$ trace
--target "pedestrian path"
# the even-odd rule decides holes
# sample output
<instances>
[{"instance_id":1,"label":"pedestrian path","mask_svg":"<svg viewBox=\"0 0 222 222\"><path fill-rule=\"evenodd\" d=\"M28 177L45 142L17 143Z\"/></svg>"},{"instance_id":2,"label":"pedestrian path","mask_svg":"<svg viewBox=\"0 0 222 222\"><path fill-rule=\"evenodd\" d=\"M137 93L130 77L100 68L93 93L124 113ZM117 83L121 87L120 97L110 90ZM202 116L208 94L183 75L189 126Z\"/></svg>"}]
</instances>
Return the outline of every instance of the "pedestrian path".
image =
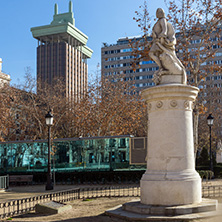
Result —
<instances>
[{"instance_id":1,"label":"pedestrian path","mask_svg":"<svg viewBox=\"0 0 222 222\"><path fill-rule=\"evenodd\" d=\"M54 192L72 189L76 188L89 187L94 187L99 186L97 187L105 186L107 185L56 185L54 188L54 190L46 191L45 189L45 185L30 185L28 186L12 186L8 191L4 192L0 192L0 203L2 203L8 201L20 199L44 194ZM214 179L216 180L211 180L207 182L205 181L203 181L202 185L205 186L215 186L219 185L222 186L222 179ZM118 186L121 186L119 183Z\"/></svg>"},{"instance_id":2,"label":"pedestrian path","mask_svg":"<svg viewBox=\"0 0 222 222\"><path fill-rule=\"evenodd\" d=\"M27 186L12 186L8 191L2 192L0 194L0 203L2 203L8 201L19 199L26 198L30 197L44 194L54 192L71 189L80 187L77 185L56 185L53 190L45 190L45 185L31 185Z\"/></svg>"}]
</instances>

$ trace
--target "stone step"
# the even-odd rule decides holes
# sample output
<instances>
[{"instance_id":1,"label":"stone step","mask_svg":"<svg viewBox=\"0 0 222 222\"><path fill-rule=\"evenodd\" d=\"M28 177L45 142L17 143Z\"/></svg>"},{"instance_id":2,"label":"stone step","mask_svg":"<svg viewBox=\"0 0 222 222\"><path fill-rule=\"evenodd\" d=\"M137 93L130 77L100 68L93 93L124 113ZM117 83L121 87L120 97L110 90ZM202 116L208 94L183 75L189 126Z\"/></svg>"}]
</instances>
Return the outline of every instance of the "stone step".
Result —
<instances>
[{"instance_id":1,"label":"stone step","mask_svg":"<svg viewBox=\"0 0 222 222\"><path fill-rule=\"evenodd\" d=\"M141 204L139 200L138 199L133 201L123 204L123 210L136 213L150 215L172 216L182 215L196 213L207 212L212 211L216 211L218 203L218 201L217 200L209 199L202 199L202 202L197 204L184 205L174 206L157 206Z\"/></svg>"},{"instance_id":2,"label":"stone step","mask_svg":"<svg viewBox=\"0 0 222 222\"><path fill-rule=\"evenodd\" d=\"M220 222L222 221L222 204L218 204L218 209L215 211L211 211L196 213L187 214L174 216L168 216L152 215L142 214L131 212L124 210L123 211L122 205L120 205L106 211L106 215L113 217L122 219L126 221L153 221L151 222L158 221L175 221L180 222L189 221L193 220L206 219L207 222L209 221Z\"/></svg>"}]
</instances>

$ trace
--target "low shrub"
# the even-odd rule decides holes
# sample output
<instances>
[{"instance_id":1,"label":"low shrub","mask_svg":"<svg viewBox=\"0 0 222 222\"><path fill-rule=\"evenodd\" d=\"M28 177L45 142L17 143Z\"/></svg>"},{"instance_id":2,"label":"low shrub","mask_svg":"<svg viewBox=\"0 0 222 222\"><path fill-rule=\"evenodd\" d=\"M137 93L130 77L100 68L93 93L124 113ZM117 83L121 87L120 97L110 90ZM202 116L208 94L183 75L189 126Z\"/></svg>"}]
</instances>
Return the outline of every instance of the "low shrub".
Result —
<instances>
[{"instance_id":1,"label":"low shrub","mask_svg":"<svg viewBox=\"0 0 222 222\"><path fill-rule=\"evenodd\" d=\"M199 174L202 180L205 179L206 179L207 182L210 178L210 181L214 176L214 172L210 170L201 170L196 172L200 173Z\"/></svg>"}]
</instances>

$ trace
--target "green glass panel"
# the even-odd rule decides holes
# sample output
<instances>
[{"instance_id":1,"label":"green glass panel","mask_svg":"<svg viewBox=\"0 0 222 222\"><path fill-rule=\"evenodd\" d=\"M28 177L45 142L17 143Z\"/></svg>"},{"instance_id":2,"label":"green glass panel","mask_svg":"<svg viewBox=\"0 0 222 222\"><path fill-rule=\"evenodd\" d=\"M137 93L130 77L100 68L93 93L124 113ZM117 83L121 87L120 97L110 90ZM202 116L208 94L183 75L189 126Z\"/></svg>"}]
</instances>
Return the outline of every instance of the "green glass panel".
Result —
<instances>
[{"instance_id":1,"label":"green glass panel","mask_svg":"<svg viewBox=\"0 0 222 222\"><path fill-rule=\"evenodd\" d=\"M69 140L55 140L52 145L51 160L52 158L52 170L59 171L83 171L96 170L94 171L102 170L129 169L129 138L115 138L89 139L78 139L74 138ZM0 143L0 168L1 172L27 172L38 171L40 172L47 171L48 157L48 142L35 142L31 141L25 142L18 141L13 143Z\"/></svg>"}]
</instances>

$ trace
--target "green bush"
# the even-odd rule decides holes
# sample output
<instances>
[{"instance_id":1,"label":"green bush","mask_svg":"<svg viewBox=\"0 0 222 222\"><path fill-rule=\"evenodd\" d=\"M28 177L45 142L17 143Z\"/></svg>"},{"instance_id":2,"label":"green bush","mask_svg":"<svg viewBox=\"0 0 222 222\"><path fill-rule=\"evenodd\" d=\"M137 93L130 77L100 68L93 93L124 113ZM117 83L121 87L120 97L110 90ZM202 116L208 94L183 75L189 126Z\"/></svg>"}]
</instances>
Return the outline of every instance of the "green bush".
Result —
<instances>
[{"instance_id":1,"label":"green bush","mask_svg":"<svg viewBox=\"0 0 222 222\"><path fill-rule=\"evenodd\" d=\"M205 179L206 179L207 182L210 178L210 181L214 176L214 172L209 170L201 170L196 172L200 173L199 174L202 180Z\"/></svg>"},{"instance_id":2,"label":"green bush","mask_svg":"<svg viewBox=\"0 0 222 222\"><path fill-rule=\"evenodd\" d=\"M203 147L201 151L199 156L197 158L197 163L196 161L197 166L209 166L210 162L210 160L207 148L205 147Z\"/></svg>"}]
</instances>

